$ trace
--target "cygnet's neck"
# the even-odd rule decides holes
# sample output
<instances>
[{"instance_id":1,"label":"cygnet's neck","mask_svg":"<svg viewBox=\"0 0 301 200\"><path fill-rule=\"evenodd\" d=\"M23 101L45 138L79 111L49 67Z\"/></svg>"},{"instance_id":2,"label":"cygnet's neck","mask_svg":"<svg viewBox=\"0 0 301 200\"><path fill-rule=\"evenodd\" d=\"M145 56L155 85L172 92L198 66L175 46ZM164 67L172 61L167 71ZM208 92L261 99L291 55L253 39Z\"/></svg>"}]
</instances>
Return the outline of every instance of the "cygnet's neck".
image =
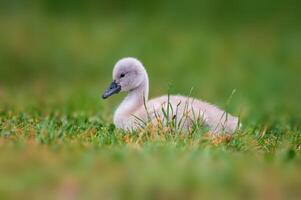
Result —
<instances>
[{"instance_id":1,"label":"cygnet's neck","mask_svg":"<svg viewBox=\"0 0 301 200\"><path fill-rule=\"evenodd\" d=\"M114 117L114 122L119 128L122 127L126 126L127 120L134 115L137 110L143 106L144 106L144 102L148 102L149 86L149 82L147 74L145 72L145 78L141 84L136 88L128 92L128 94L119 106L115 112Z\"/></svg>"}]
</instances>

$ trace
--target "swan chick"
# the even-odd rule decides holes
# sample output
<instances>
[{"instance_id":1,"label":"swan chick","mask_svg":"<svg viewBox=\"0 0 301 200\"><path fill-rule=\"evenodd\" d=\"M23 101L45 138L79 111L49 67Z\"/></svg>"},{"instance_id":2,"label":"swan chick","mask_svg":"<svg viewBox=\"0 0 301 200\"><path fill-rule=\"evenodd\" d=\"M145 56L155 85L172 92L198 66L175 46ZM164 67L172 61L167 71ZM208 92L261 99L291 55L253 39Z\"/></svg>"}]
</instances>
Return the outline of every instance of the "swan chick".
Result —
<instances>
[{"instance_id":1,"label":"swan chick","mask_svg":"<svg viewBox=\"0 0 301 200\"><path fill-rule=\"evenodd\" d=\"M114 113L114 123L116 127L128 131L132 131L141 128L143 122L150 122L156 125L163 124L167 121L174 120L175 126L182 130L190 130L196 121L208 127L211 133L215 134L226 133L230 134L235 132L239 126L239 121L237 117L235 117L213 105L206 102L189 97L178 95L167 95L148 100L149 90L149 80L147 72L143 65L138 59L130 57L119 59L119 61L115 64L113 71L113 81L101 97L105 99L120 92L125 92L127 95Z\"/></svg>"}]
</instances>

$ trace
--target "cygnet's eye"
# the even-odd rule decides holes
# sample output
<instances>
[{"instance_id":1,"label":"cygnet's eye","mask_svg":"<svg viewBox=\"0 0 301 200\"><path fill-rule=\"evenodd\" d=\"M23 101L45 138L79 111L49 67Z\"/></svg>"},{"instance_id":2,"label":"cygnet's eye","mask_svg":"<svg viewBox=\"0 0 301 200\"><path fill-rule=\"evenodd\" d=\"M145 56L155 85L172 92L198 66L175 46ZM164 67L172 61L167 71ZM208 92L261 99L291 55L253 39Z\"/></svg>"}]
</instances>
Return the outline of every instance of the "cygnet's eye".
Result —
<instances>
[{"instance_id":1,"label":"cygnet's eye","mask_svg":"<svg viewBox=\"0 0 301 200\"><path fill-rule=\"evenodd\" d=\"M120 79L121 78L125 77L125 74L123 73L120 75Z\"/></svg>"}]
</instances>

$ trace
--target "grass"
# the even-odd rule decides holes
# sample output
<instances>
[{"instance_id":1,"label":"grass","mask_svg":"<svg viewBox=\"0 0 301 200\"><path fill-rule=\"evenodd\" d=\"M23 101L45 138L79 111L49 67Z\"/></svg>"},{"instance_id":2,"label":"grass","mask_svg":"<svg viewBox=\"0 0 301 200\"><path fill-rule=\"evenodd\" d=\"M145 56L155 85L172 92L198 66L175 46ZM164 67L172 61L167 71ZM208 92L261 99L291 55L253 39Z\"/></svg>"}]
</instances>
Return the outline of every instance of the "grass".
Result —
<instances>
[{"instance_id":1,"label":"grass","mask_svg":"<svg viewBox=\"0 0 301 200\"><path fill-rule=\"evenodd\" d=\"M91 13L80 13L63 7L57 14L54 7L46 11L35 4L24 7L11 7L0 14L0 199L52 199L56 198L135 199L181 199L185 198L230 199L237 198L260 199L300 199L301 195L301 132L300 123L301 119L300 66L301 39L298 6L273 1L273 9L258 8L258 2L245 4L240 3L236 12L231 9L219 11L217 2L208 9L204 6L202 14L193 9L189 15L177 4L161 6L157 12L145 11L146 7L141 6L142 11L114 9L109 6L106 12L99 14L91 8ZM199 129L186 136L170 131L154 130L149 127L137 133L125 134L112 125L112 113L123 96L116 96L107 101L100 101L100 95L111 80L111 71L115 62L122 56L136 56L144 62L150 76L151 98L166 93L178 93L203 99L216 104L234 114L240 115L244 127L230 139L226 137L211 138ZM253 18L246 14L259 10ZM193 87L193 92L188 91Z\"/></svg>"},{"instance_id":2,"label":"grass","mask_svg":"<svg viewBox=\"0 0 301 200\"><path fill-rule=\"evenodd\" d=\"M227 198L247 196L251 198L263 198L276 196L297 198L300 194L299 188L300 184L300 133L288 130L278 132L272 129L268 130L248 130L238 133L230 140L224 140L220 138L211 139L202 134L195 133L189 136L177 135L165 135L154 132L141 132L137 134L125 134L115 130L113 126L104 123L97 117L93 117L84 113L52 113L44 115L39 111L20 113L11 112L1 113L1 193L2 197L16 198L27 197L42 198L46 193L49 199L62 195L78 195L83 198L87 197L104 198L124 197L135 198L147 198L151 196L163 198L183 197L187 195L191 197L203 196L210 198L220 198L226 194ZM215 187L222 191L217 195Z\"/></svg>"},{"instance_id":3,"label":"grass","mask_svg":"<svg viewBox=\"0 0 301 200\"><path fill-rule=\"evenodd\" d=\"M17 199L22 198L46 198L67 198L74 196L81 198L134 198L138 199L157 198L161 199L170 198L240 198L244 197L253 198L285 198L296 199L300 197L300 167L301 133L299 128L289 125L289 122L271 125L266 124L261 126L245 123L244 128L231 139L221 137L211 138L201 131L197 131L187 136L166 132L147 129L138 133L126 134L115 129L111 122L111 114L112 110L101 103L92 91L65 89L47 93L49 90L37 90L32 88L29 93L22 91L15 97L12 89L3 95L0 116L1 147L0 182L0 190L1 198Z\"/></svg>"}]
</instances>

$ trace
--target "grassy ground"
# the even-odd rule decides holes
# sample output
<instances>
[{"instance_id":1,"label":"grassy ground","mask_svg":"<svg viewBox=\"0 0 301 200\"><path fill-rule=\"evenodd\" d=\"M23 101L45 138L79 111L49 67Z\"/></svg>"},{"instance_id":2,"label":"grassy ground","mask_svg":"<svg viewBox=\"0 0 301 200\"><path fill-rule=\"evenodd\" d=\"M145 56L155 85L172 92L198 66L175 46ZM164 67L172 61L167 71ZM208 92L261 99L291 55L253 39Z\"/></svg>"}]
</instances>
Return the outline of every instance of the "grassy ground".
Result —
<instances>
[{"instance_id":1,"label":"grassy ground","mask_svg":"<svg viewBox=\"0 0 301 200\"><path fill-rule=\"evenodd\" d=\"M203 10L202 14L193 9L188 16L187 7L176 5L165 4L155 13L139 4L142 11L135 12L133 7L128 13L108 6L104 15L95 11L87 15L84 8L80 15L74 10L55 11L59 6L50 5L46 11L39 7L27 9L13 6L1 13L0 24L0 199L78 198L127 199L176 199L191 198L230 199L237 198L258 199L301 199L301 175L301 108L300 75L301 29L297 5L276 3L267 13L268 4L259 9L256 3L242 4L236 12L220 10L218 4ZM144 62L151 79L151 98L165 93L170 89L172 93L188 94L193 86L192 95L225 108L227 100L235 88L235 93L227 109L235 115L240 115L244 126L231 140L224 138L210 138L201 131L187 136L148 130L133 134L125 134L115 129L112 123L112 113L124 95L115 96L107 101L100 100L100 96L111 80L111 71L115 62L122 56L136 56ZM254 10L257 17L250 17Z\"/></svg>"}]
</instances>

